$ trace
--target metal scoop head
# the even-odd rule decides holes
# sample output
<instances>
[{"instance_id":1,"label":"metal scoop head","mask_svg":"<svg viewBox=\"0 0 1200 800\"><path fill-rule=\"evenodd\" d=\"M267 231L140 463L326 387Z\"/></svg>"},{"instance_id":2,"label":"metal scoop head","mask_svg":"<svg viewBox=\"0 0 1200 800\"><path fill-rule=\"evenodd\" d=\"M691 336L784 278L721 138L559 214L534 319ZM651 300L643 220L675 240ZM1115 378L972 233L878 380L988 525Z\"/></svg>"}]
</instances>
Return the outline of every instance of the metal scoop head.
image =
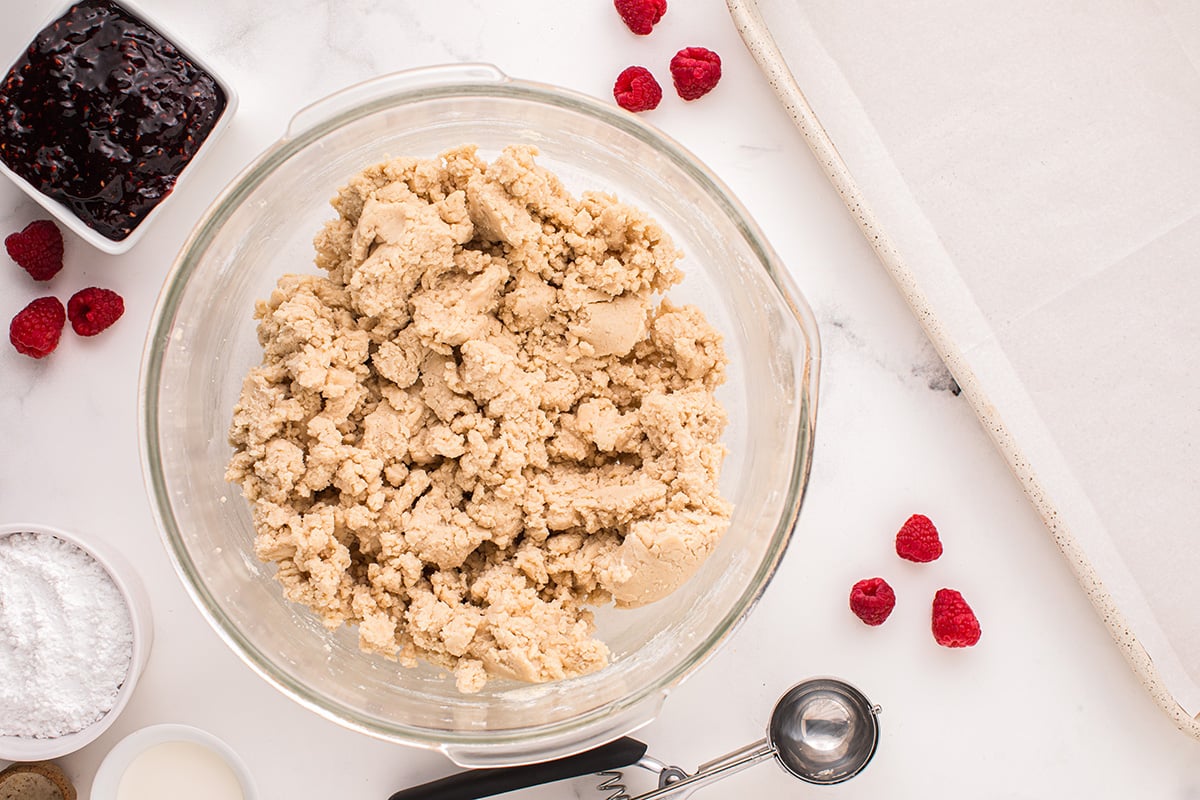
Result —
<instances>
[{"instance_id":1,"label":"metal scoop head","mask_svg":"<svg viewBox=\"0 0 1200 800\"><path fill-rule=\"evenodd\" d=\"M814 678L794 686L779 699L772 713L768 729L768 741L774 749L777 761L794 776L809 783L824 785L840 783L856 775L866 767L876 751L879 735L878 715L881 708L870 703L861 691L845 682L829 678Z\"/></svg>"}]
</instances>

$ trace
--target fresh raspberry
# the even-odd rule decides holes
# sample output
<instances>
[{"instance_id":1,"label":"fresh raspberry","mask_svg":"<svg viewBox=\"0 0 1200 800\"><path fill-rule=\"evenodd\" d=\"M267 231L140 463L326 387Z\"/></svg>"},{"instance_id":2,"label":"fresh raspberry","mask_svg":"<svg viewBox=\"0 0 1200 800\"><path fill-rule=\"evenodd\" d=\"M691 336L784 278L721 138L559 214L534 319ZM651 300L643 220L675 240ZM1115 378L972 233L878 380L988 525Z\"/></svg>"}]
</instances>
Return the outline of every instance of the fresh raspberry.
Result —
<instances>
[{"instance_id":1,"label":"fresh raspberry","mask_svg":"<svg viewBox=\"0 0 1200 800\"><path fill-rule=\"evenodd\" d=\"M884 579L876 577L858 581L852 588L849 600L850 608L859 619L869 626L881 625L893 611L896 601L894 590Z\"/></svg>"},{"instance_id":2,"label":"fresh raspberry","mask_svg":"<svg viewBox=\"0 0 1200 800\"><path fill-rule=\"evenodd\" d=\"M681 50L671 59L670 70L677 93L684 100L695 100L711 91L721 79L721 59L717 53L702 47L689 47Z\"/></svg>"},{"instance_id":3,"label":"fresh raspberry","mask_svg":"<svg viewBox=\"0 0 1200 800\"><path fill-rule=\"evenodd\" d=\"M981 637L981 629L977 617L958 591L944 588L937 591L932 604L932 629L934 637L938 644L952 648L967 647L975 645Z\"/></svg>"},{"instance_id":4,"label":"fresh raspberry","mask_svg":"<svg viewBox=\"0 0 1200 800\"><path fill-rule=\"evenodd\" d=\"M124 311L124 305L122 297L111 290L95 287L81 289L68 300L67 313L74 331L81 336L93 336L108 328L122 316Z\"/></svg>"},{"instance_id":5,"label":"fresh raspberry","mask_svg":"<svg viewBox=\"0 0 1200 800\"><path fill-rule=\"evenodd\" d=\"M15 316L10 324L10 341L18 352L36 359L42 358L55 350L59 342L62 330L66 321L66 313L60 301L56 297L48 296L34 300Z\"/></svg>"},{"instance_id":6,"label":"fresh raspberry","mask_svg":"<svg viewBox=\"0 0 1200 800\"><path fill-rule=\"evenodd\" d=\"M936 528L929 518L920 514L914 514L904 524L896 535L895 542L896 552L900 557L914 562L923 563L934 561L943 553L943 547Z\"/></svg>"},{"instance_id":7,"label":"fresh raspberry","mask_svg":"<svg viewBox=\"0 0 1200 800\"><path fill-rule=\"evenodd\" d=\"M22 231L11 234L5 239L5 246L10 257L37 281L48 281L62 269L64 248L62 235L55 223L49 220L37 220L26 226Z\"/></svg>"},{"instance_id":8,"label":"fresh raspberry","mask_svg":"<svg viewBox=\"0 0 1200 800\"><path fill-rule=\"evenodd\" d=\"M633 33L640 35L647 35L651 33L653 26L661 20L667 9L667 0L614 0L614 6L624 22Z\"/></svg>"},{"instance_id":9,"label":"fresh raspberry","mask_svg":"<svg viewBox=\"0 0 1200 800\"><path fill-rule=\"evenodd\" d=\"M658 106L662 98L662 88L648 69L640 66L630 66L620 73L614 85L613 92L615 100L622 108L634 112L652 110Z\"/></svg>"}]
</instances>

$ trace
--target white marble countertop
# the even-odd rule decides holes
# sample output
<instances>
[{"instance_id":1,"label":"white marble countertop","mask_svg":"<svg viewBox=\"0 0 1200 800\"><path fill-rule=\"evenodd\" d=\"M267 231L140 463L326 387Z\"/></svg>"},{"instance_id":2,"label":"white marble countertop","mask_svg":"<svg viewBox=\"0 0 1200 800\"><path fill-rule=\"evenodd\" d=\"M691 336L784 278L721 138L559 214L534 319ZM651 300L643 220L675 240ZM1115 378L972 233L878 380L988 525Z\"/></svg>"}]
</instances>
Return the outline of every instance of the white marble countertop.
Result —
<instances>
[{"instance_id":1,"label":"white marble countertop","mask_svg":"<svg viewBox=\"0 0 1200 800\"><path fill-rule=\"evenodd\" d=\"M657 758L690 767L761 737L774 699L795 680L814 674L841 675L884 706L880 752L865 774L838 788L808 788L768 764L700 792L697 797L970 798L1098 797L1200 798L1200 744L1177 732L1131 674L1021 490L939 363L910 314L742 46L720 0L678 0L651 37L638 39L624 29L607 0L440 0L434 4L405 0L141 1L194 49L214 59L241 94L241 106L225 136L130 254L105 257L68 235L66 267L48 288L63 299L88 284L114 288L126 299L127 314L112 330L90 341L67 334L54 356L37 362L0 347L0 522L37 521L109 541L137 566L152 598L156 629L154 651L132 702L108 734L62 763L86 797L94 770L109 748L135 728L166 721L196 724L227 740L246 759L265 798L385 798L396 789L453 771L442 756L370 739L325 721L270 689L223 645L192 606L167 560L149 511L139 465L135 410L141 345L161 282L189 228L224 184L279 134L296 109L354 81L399 69L455 61L491 61L510 74L608 97L615 74L629 64L646 64L667 84L663 104L646 117L705 160L739 195L790 267L821 322L824 356L815 464L797 535L763 602L721 652L668 698L660 718L639 733ZM937 647L928 632L928 600L941 585L962 589L983 621L980 646L960 652ZM709 97L684 105L670 90L665 64L686 45L711 46L725 61L724 81ZM942 529L948 552L934 565L908 565L889 553L895 528L913 511L928 514ZM876 574L887 576L902 599L884 627L870 630L851 617L844 600L854 580ZM0 34L0 59L13 59L58 2L9 0ZM13 266L0 264L0 315L5 321L44 290ZM14 187L0 183L0 236L44 215ZM583 780L522 793L527 798L602 797Z\"/></svg>"}]
</instances>

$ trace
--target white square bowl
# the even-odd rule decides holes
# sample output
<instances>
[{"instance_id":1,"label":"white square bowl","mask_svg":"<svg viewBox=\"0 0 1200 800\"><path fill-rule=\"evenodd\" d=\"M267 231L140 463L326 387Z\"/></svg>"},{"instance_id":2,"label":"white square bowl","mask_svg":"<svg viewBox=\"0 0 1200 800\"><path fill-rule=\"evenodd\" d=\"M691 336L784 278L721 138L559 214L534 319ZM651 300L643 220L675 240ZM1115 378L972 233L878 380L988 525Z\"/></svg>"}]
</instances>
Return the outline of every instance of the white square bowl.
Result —
<instances>
[{"instance_id":1,"label":"white square bowl","mask_svg":"<svg viewBox=\"0 0 1200 800\"><path fill-rule=\"evenodd\" d=\"M93 246L102 251L114 255L126 252L134 246L164 205L170 202L183 180L194 171L194 164L204 157L215 141L227 126L237 107L238 99L233 87L204 59L200 57L171 30L138 5L130 0L109 0L115 5L126 11L170 41L185 56L210 75L226 96L226 104L214 126L191 160L182 169L171 192L158 203L123 240L109 239L90 227L67 206L43 193L0 161L0 171L63 225ZM55 4L53 9L38 29L40 31L64 14L80 0L68 0ZM6 74L24 51L23 49L5 64L2 74Z\"/></svg>"}]
</instances>

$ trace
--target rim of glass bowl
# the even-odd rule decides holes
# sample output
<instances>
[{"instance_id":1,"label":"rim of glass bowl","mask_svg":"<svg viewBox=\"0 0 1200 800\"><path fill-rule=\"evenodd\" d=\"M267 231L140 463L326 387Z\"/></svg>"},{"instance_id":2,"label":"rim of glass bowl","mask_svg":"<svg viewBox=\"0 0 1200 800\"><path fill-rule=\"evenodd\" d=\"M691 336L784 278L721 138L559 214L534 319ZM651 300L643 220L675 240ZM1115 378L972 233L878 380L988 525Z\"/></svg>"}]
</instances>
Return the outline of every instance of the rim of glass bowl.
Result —
<instances>
[{"instance_id":1,"label":"rim of glass bowl","mask_svg":"<svg viewBox=\"0 0 1200 800\"><path fill-rule=\"evenodd\" d=\"M337 112L293 136L290 132L255 159L215 199L183 245L165 281L155 308L142 362L139 433L144 477L168 555L194 603L215 631L248 666L289 697L331 721L374 737L426 747L535 744L539 740L568 735L667 691L699 667L738 626L766 590L788 546L798 518L811 467L816 412L820 350L815 317L756 224L727 187L680 144L629 114L588 96L546 84L504 78L493 81L469 80L425 86L406 86ZM800 424L785 510L778 523L767 554L736 604L705 639L660 680L618 700L563 721L535 726L481 732L442 730L384 722L318 696L284 673L250 643L214 601L190 559L180 535L160 465L158 395L164 351L182 297L200 258L234 210L276 167L330 131L365 116L404 103L469 95L531 101L589 115L657 149L701 187L734 223L777 288L807 341L808 353L801 373ZM383 79L377 78L342 90L342 95Z\"/></svg>"}]
</instances>

